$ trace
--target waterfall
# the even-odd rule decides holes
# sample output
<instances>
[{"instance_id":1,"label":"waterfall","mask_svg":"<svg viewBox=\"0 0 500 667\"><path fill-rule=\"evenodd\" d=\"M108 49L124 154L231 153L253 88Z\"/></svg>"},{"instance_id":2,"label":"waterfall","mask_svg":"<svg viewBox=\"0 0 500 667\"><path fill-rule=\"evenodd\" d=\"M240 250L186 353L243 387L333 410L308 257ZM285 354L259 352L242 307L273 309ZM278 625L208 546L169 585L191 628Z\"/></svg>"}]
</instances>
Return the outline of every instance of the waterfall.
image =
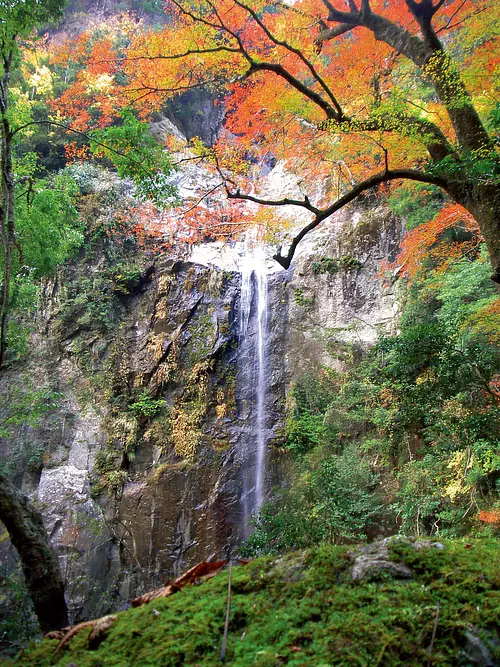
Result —
<instances>
[{"instance_id":1,"label":"waterfall","mask_svg":"<svg viewBox=\"0 0 500 667\"><path fill-rule=\"evenodd\" d=\"M256 404L256 461L255 484L255 511L259 509L262 505L264 494L266 463L267 434L265 420L265 406L267 384L266 369L267 315L267 277L264 252L262 258L256 265L256 280L257 318L257 378L256 389L257 393Z\"/></svg>"},{"instance_id":2,"label":"waterfall","mask_svg":"<svg viewBox=\"0 0 500 667\"><path fill-rule=\"evenodd\" d=\"M248 249L241 263L241 290L239 320L240 358L240 395L246 397L248 425L241 453L243 490L242 497L243 531L245 537L248 533L249 519L262 505L265 494L267 451L266 397L268 381L267 371L268 309L268 290L265 252L261 245L252 250Z\"/></svg>"}]
</instances>

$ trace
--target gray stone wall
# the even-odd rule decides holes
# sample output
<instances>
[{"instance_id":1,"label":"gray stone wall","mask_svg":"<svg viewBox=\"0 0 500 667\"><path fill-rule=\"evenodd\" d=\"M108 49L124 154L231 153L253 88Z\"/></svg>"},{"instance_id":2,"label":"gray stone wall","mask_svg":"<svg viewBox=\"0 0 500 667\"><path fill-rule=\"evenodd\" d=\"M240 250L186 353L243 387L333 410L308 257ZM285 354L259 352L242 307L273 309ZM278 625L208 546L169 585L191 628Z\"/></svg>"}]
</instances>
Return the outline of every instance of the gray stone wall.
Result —
<instances>
[{"instance_id":1,"label":"gray stone wall","mask_svg":"<svg viewBox=\"0 0 500 667\"><path fill-rule=\"evenodd\" d=\"M171 258L159 258L143 263L141 281L127 294L121 295L121 315L106 336L89 325L83 329L71 322L60 323L65 291L48 285L38 334L33 338L33 353L24 367L11 370L1 382L23 384L27 373L40 385L53 387L59 398L38 425L16 431L0 443L0 454L4 462L28 440L31 448L41 453L33 467L22 454L16 464L16 479L39 505L66 578L74 620L126 606L130 598L156 586L200 560L221 557L242 540L241 469L244 459L252 388L237 387L239 282L238 272ZM270 430L269 489L286 475L286 462L280 459L279 446L283 439L287 387L303 373L323 364L338 365L341 344L371 345L379 333L396 329L398 310L394 285L385 285L377 273L380 258L393 259L401 236L401 225L386 209L377 208L342 214L306 239L291 270L271 273L269 280L269 384L266 421ZM339 260L345 256L356 260L355 268L320 273L312 267L325 258ZM153 401L163 401L157 414L147 416L134 408L146 394ZM15 561L7 539L0 545L0 562L11 565Z\"/></svg>"}]
</instances>

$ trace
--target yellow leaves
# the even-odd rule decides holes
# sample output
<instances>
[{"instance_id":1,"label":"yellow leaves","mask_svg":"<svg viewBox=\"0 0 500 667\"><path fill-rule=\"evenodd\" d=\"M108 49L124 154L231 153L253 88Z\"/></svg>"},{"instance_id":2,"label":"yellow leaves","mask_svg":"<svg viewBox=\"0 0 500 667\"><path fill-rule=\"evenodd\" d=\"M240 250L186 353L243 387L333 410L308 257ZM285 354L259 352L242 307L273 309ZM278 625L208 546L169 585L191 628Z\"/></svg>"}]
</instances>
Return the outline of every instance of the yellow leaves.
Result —
<instances>
[{"instance_id":1,"label":"yellow leaves","mask_svg":"<svg viewBox=\"0 0 500 667\"><path fill-rule=\"evenodd\" d=\"M110 421L108 427L108 443L113 445L114 441L119 441L124 450L128 455L131 459L135 448L136 447L139 435L139 426L137 418L131 414L121 413Z\"/></svg>"},{"instance_id":2,"label":"yellow leaves","mask_svg":"<svg viewBox=\"0 0 500 667\"><path fill-rule=\"evenodd\" d=\"M42 95L51 96L53 93L53 76L51 70L45 65L37 66L32 75L28 77L28 82L37 94Z\"/></svg>"},{"instance_id":3,"label":"yellow leaves","mask_svg":"<svg viewBox=\"0 0 500 667\"><path fill-rule=\"evenodd\" d=\"M179 456L189 459L193 459L202 435L200 425L205 412L204 406L188 407L179 404L173 408L172 415L169 420L170 431L175 453Z\"/></svg>"},{"instance_id":4,"label":"yellow leaves","mask_svg":"<svg viewBox=\"0 0 500 667\"><path fill-rule=\"evenodd\" d=\"M228 410L228 406L226 402L226 399L224 391L220 386L216 393L216 404L215 409L216 415L219 420L223 419L227 414Z\"/></svg>"},{"instance_id":5,"label":"yellow leaves","mask_svg":"<svg viewBox=\"0 0 500 667\"><path fill-rule=\"evenodd\" d=\"M114 78L110 75L106 73L103 73L97 76L94 76L87 72L82 76L87 93L91 94L94 93L111 93L114 83Z\"/></svg>"},{"instance_id":6,"label":"yellow leaves","mask_svg":"<svg viewBox=\"0 0 500 667\"><path fill-rule=\"evenodd\" d=\"M497 298L491 303L477 311L463 322L463 330L471 329L473 331L485 334L492 343L500 343L500 298Z\"/></svg>"},{"instance_id":7,"label":"yellow leaves","mask_svg":"<svg viewBox=\"0 0 500 667\"><path fill-rule=\"evenodd\" d=\"M9 90L13 102L10 106L9 114L11 118L11 122L16 125L22 125L31 121L32 120L31 113L33 104L28 93L23 91L20 87L15 86L11 86ZM28 128L26 132L27 136L32 133L32 129Z\"/></svg>"},{"instance_id":8,"label":"yellow leaves","mask_svg":"<svg viewBox=\"0 0 500 667\"><path fill-rule=\"evenodd\" d=\"M215 412L216 410L216 415L218 419L222 419L226 416L227 410L227 406L224 402L220 404L216 405Z\"/></svg>"},{"instance_id":9,"label":"yellow leaves","mask_svg":"<svg viewBox=\"0 0 500 667\"><path fill-rule=\"evenodd\" d=\"M444 495L448 497L453 503L459 496L463 496L471 491L472 486L467 480L467 474L474 464L474 454L467 451L457 451L452 456L446 468L450 471L450 476L444 490Z\"/></svg>"},{"instance_id":10,"label":"yellow leaves","mask_svg":"<svg viewBox=\"0 0 500 667\"><path fill-rule=\"evenodd\" d=\"M432 383L436 381L436 374L434 369L427 369L426 371L416 378L416 382L415 380L416 385L420 385L426 383Z\"/></svg>"}]
</instances>

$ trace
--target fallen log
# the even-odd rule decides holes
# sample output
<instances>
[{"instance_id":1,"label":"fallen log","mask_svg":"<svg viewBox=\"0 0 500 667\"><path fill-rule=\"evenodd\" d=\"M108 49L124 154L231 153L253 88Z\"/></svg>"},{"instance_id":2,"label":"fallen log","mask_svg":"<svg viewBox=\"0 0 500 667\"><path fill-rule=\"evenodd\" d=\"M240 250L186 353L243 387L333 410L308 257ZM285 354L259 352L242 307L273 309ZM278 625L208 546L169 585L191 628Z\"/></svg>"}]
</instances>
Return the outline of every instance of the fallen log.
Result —
<instances>
[{"instance_id":1,"label":"fallen log","mask_svg":"<svg viewBox=\"0 0 500 667\"><path fill-rule=\"evenodd\" d=\"M132 607L138 607L148 603L155 599L166 597L178 592L183 588L216 576L229 561L227 559L213 562L200 562L174 581L166 583L164 587L151 591L131 601ZM92 628L89 637L89 649L95 649L104 640L113 622L117 619L117 615L109 615L94 620L86 621L76 625L66 627L56 631L49 632L45 637L60 640L53 653L58 654L62 649L77 633L86 628ZM240 564L247 564L248 560L239 560Z\"/></svg>"},{"instance_id":2,"label":"fallen log","mask_svg":"<svg viewBox=\"0 0 500 667\"><path fill-rule=\"evenodd\" d=\"M226 560L211 562L202 562L197 564L173 582L169 582L163 587L149 592L131 601L132 607L138 607L148 603L155 599L167 597L176 593L186 586L194 584L199 580L206 580L218 574L227 563Z\"/></svg>"},{"instance_id":3,"label":"fallen log","mask_svg":"<svg viewBox=\"0 0 500 667\"><path fill-rule=\"evenodd\" d=\"M77 633L86 628L92 628L89 637L89 649L95 649L104 640L112 625L117 619L117 615L108 615L97 619L86 621L76 625L65 628L57 632L51 632L44 636L51 639L60 638L60 640L54 651L54 655L59 653L62 649ZM63 634L61 638L59 637Z\"/></svg>"}]
</instances>

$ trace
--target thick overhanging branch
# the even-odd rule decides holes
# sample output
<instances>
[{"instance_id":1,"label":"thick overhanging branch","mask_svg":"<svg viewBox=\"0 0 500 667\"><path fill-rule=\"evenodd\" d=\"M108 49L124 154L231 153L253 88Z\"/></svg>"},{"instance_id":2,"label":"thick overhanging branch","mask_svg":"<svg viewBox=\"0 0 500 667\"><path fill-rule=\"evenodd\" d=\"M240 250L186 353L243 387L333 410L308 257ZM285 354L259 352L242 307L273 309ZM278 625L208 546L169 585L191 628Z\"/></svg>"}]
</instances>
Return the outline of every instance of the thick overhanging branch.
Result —
<instances>
[{"instance_id":1,"label":"thick overhanging branch","mask_svg":"<svg viewBox=\"0 0 500 667\"><path fill-rule=\"evenodd\" d=\"M439 99L446 109L460 144L466 151L475 151L493 147L492 142L472 102L471 98L451 57L445 51L432 25L432 20L436 12L445 4L440 0L419 0L407 0L406 4L419 24L422 37L413 34L400 25L370 10L367 6L359 12L343 12L336 9L334 5L335 0L321 0L329 12L326 20L342 25L360 26L370 30L376 39L383 42L421 68L425 77L433 84Z\"/></svg>"},{"instance_id":2,"label":"thick overhanging branch","mask_svg":"<svg viewBox=\"0 0 500 667\"><path fill-rule=\"evenodd\" d=\"M255 72L260 71L269 71L274 73L282 78L293 87L323 110L328 118L335 119L339 118L337 110L331 105L320 95L311 89L287 71L282 65L273 63L252 61L247 74L250 75Z\"/></svg>"},{"instance_id":3,"label":"thick overhanging branch","mask_svg":"<svg viewBox=\"0 0 500 667\"><path fill-rule=\"evenodd\" d=\"M339 123L334 119L330 119L321 124L318 129L336 131L344 133L355 132L389 132L412 138L425 146L433 160L438 162L455 153L453 148L440 128L429 120L416 117L406 113L392 113L388 112L379 114L363 120L347 119Z\"/></svg>"},{"instance_id":4,"label":"thick overhanging branch","mask_svg":"<svg viewBox=\"0 0 500 667\"><path fill-rule=\"evenodd\" d=\"M280 206L298 206L306 209L314 214L314 219L307 225L293 238L287 254L283 256L279 251L273 258L285 269L289 268L293 259L297 246L307 234L316 228L322 222L354 200L360 195L385 182L404 179L436 185L446 190L448 184L444 179L411 169L387 169L357 184L348 192L325 209L319 209L313 206L306 196L303 201L285 198L280 200L268 200L249 195L243 194L239 191L231 192L226 188L229 198L250 201L262 205L275 207Z\"/></svg>"},{"instance_id":5,"label":"thick overhanging branch","mask_svg":"<svg viewBox=\"0 0 500 667\"><path fill-rule=\"evenodd\" d=\"M344 12L337 10L329 0L321 0L328 10L327 20L341 25L332 29L331 36L324 30L323 41L339 36L335 32L340 26L344 27L348 26L355 27L364 27L372 31L376 39L384 42L419 66L423 65L430 54L429 50L423 41L399 25L371 11L369 3L363 3L361 11ZM347 31L343 30L339 34Z\"/></svg>"},{"instance_id":6,"label":"thick overhanging branch","mask_svg":"<svg viewBox=\"0 0 500 667\"><path fill-rule=\"evenodd\" d=\"M350 24L341 24L337 26L332 28L326 28L319 33L315 40L316 45L321 48L322 43L330 40L340 36L352 30L354 26Z\"/></svg>"}]
</instances>

